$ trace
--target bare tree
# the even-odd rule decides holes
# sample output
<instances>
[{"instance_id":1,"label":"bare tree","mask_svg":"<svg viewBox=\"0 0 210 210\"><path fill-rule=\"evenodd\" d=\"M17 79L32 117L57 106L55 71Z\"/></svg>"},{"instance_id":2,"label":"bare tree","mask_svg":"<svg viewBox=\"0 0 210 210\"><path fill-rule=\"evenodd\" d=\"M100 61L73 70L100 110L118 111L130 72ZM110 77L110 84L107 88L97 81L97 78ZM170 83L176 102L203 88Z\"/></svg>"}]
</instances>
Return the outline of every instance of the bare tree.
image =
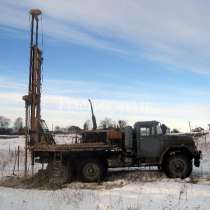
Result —
<instances>
[{"instance_id":1,"label":"bare tree","mask_svg":"<svg viewBox=\"0 0 210 210\"><path fill-rule=\"evenodd\" d=\"M11 120L3 116L0 116L0 128L4 128L5 129L9 127Z\"/></svg>"},{"instance_id":2,"label":"bare tree","mask_svg":"<svg viewBox=\"0 0 210 210\"><path fill-rule=\"evenodd\" d=\"M84 124L83 125L83 129L85 130L89 130L90 128L90 120L86 120Z\"/></svg>"},{"instance_id":3,"label":"bare tree","mask_svg":"<svg viewBox=\"0 0 210 210\"><path fill-rule=\"evenodd\" d=\"M175 128L170 132L173 133L179 133L181 132L177 129Z\"/></svg>"},{"instance_id":4,"label":"bare tree","mask_svg":"<svg viewBox=\"0 0 210 210\"><path fill-rule=\"evenodd\" d=\"M59 126L55 126L54 132L57 133L63 132L62 131L63 129Z\"/></svg>"},{"instance_id":5,"label":"bare tree","mask_svg":"<svg viewBox=\"0 0 210 210\"><path fill-rule=\"evenodd\" d=\"M23 129L23 119L20 117L18 117L14 122L14 126L13 126L15 131L19 131L19 130Z\"/></svg>"},{"instance_id":6,"label":"bare tree","mask_svg":"<svg viewBox=\"0 0 210 210\"><path fill-rule=\"evenodd\" d=\"M74 126L69 126L68 128L68 132L71 133L75 134L80 132L81 131L80 127L76 126L72 125Z\"/></svg>"},{"instance_id":7,"label":"bare tree","mask_svg":"<svg viewBox=\"0 0 210 210\"><path fill-rule=\"evenodd\" d=\"M116 127L116 123L110 118L105 118L105 119L100 121L100 126L102 129L115 128Z\"/></svg>"},{"instance_id":8,"label":"bare tree","mask_svg":"<svg viewBox=\"0 0 210 210\"><path fill-rule=\"evenodd\" d=\"M121 129L125 128L127 126L127 122L124 120L119 120L118 123L117 127Z\"/></svg>"}]
</instances>

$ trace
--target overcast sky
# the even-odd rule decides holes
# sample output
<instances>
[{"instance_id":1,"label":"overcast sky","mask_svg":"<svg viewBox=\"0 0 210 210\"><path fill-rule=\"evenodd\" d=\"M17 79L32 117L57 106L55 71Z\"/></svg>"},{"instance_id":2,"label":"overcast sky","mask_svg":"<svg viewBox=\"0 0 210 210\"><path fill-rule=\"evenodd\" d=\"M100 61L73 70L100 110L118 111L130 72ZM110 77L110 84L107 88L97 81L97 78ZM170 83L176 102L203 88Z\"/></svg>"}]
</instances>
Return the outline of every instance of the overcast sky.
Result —
<instances>
[{"instance_id":1,"label":"overcast sky","mask_svg":"<svg viewBox=\"0 0 210 210\"><path fill-rule=\"evenodd\" d=\"M132 125L135 121L146 120L158 120L164 122L170 126L184 130L188 129L188 124L190 120L193 126L206 126L210 121L210 12L210 2L193 0L178 1L158 0L105 0L58 0L23 0L19 1L7 0L0 0L1 5L0 12L0 114L14 119L19 116L24 117L24 104L21 99L22 95L27 94L28 65L29 53L29 25L30 21L28 12L30 8L40 8L43 12L40 27L40 45L44 54L42 98L42 115L49 124L65 126L75 124L81 126L85 120L90 118L90 111L87 98L91 98L94 102L95 112L98 121L106 117L114 118L114 120L125 119Z\"/></svg>"}]
</instances>

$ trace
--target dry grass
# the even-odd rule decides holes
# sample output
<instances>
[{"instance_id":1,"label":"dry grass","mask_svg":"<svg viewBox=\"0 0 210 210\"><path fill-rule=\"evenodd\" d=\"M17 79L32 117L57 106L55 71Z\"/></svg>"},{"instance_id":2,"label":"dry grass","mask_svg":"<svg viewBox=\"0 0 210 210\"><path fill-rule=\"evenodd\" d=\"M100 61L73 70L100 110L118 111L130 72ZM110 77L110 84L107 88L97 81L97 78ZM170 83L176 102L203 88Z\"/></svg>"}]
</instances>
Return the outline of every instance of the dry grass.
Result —
<instances>
[{"instance_id":1,"label":"dry grass","mask_svg":"<svg viewBox=\"0 0 210 210\"><path fill-rule=\"evenodd\" d=\"M61 189L62 187L62 185L54 184L49 184L49 178L45 170L40 170L33 176L29 176L25 178L26 177L10 176L4 177L0 182L0 186L16 188L30 189L34 189L51 190Z\"/></svg>"}]
</instances>

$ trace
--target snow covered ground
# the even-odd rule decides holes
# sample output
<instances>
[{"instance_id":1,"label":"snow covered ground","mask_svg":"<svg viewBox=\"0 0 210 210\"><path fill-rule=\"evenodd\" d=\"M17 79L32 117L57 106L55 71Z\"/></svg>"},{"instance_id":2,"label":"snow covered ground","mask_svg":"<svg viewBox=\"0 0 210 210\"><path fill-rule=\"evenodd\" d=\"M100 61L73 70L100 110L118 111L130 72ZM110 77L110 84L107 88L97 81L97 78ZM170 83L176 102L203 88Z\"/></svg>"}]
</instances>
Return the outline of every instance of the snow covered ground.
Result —
<instances>
[{"instance_id":1,"label":"snow covered ground","mask_svg":"<svg viewBox=\"0 0 210 210\"><path fill-rule=\"evenodd\" d=\"M209 136L206 138L202 138L198 139L198 146L202 149L203 157L200 168L194 168L192 177L185 180L173 179L169 179L162 175L153 177L149 175L151 172L145 173L142 171L137 171L140 177L142 173L142 179L135 178L130 171L126 176L120 176L99 185L95 184L74 183L66 185L65 188L53 191L51 190L24 189L19 189L0 187L0 210L15 209L21 209L60 210L64 209L73 210L113 210L118 209L122 210L157 209L169 209L173 210L184 209L210 209L210 183L209 179L210 169L210 140ZM24 140L22 136L14 139L0 139L0 157L1 171L2 175L11 175L9 169L11 166L14 170L13 164L15 155L11 155L19 144L22 150L24 147ZM58 141L60 139L67 142L69 137L58 137ZM5 165L8 167L7 170L1 166L4 161L6 161ZM5 173L2 173L3 168Z\"/></svg>"},{"instance_id":2,"label":"snow covered ground","mask_svg":"<svg viewBox=\"0 0 210 210\"><path fill-rule=\"evenodd\" d=\"M210 186L208 185L183 183L172 180L162 180L162 181L143 183L145 182L129 184L121 188L94 190L86 190L66 188L61 190L51 191L29 190L6 188L0 188L0 209L17 209L44 210L48 209L53 210L61 210L65 209L72 210L82 209L87 210L109 210L120 209L124 210L151 209L151 210L158 209L169 209L174 210L183 209L187 209L191 210L196 209L209 209L210 203Z\"/></svg>"}]
</instances>

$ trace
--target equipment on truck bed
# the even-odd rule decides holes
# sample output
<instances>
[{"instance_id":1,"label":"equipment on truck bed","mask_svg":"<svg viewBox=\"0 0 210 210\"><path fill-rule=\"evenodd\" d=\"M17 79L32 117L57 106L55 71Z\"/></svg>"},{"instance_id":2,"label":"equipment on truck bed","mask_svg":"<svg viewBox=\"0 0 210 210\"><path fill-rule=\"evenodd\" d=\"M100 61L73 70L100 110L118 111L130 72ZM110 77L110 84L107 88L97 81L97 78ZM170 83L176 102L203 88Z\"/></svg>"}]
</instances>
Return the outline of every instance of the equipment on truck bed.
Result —
<instances>
[{"instance_id":1,"label":"equipment on truck bed","mask_svg":"<svg viewBox=\"0 0 210 210\"><path fill-rule=\"evenodd\" d=\"M93 130L96 130L97 128L97 124L95 116L93 110L93 108L91 100L89 98L89 101L91 109L92 118Z\"/></svg>"}]
</instances>

